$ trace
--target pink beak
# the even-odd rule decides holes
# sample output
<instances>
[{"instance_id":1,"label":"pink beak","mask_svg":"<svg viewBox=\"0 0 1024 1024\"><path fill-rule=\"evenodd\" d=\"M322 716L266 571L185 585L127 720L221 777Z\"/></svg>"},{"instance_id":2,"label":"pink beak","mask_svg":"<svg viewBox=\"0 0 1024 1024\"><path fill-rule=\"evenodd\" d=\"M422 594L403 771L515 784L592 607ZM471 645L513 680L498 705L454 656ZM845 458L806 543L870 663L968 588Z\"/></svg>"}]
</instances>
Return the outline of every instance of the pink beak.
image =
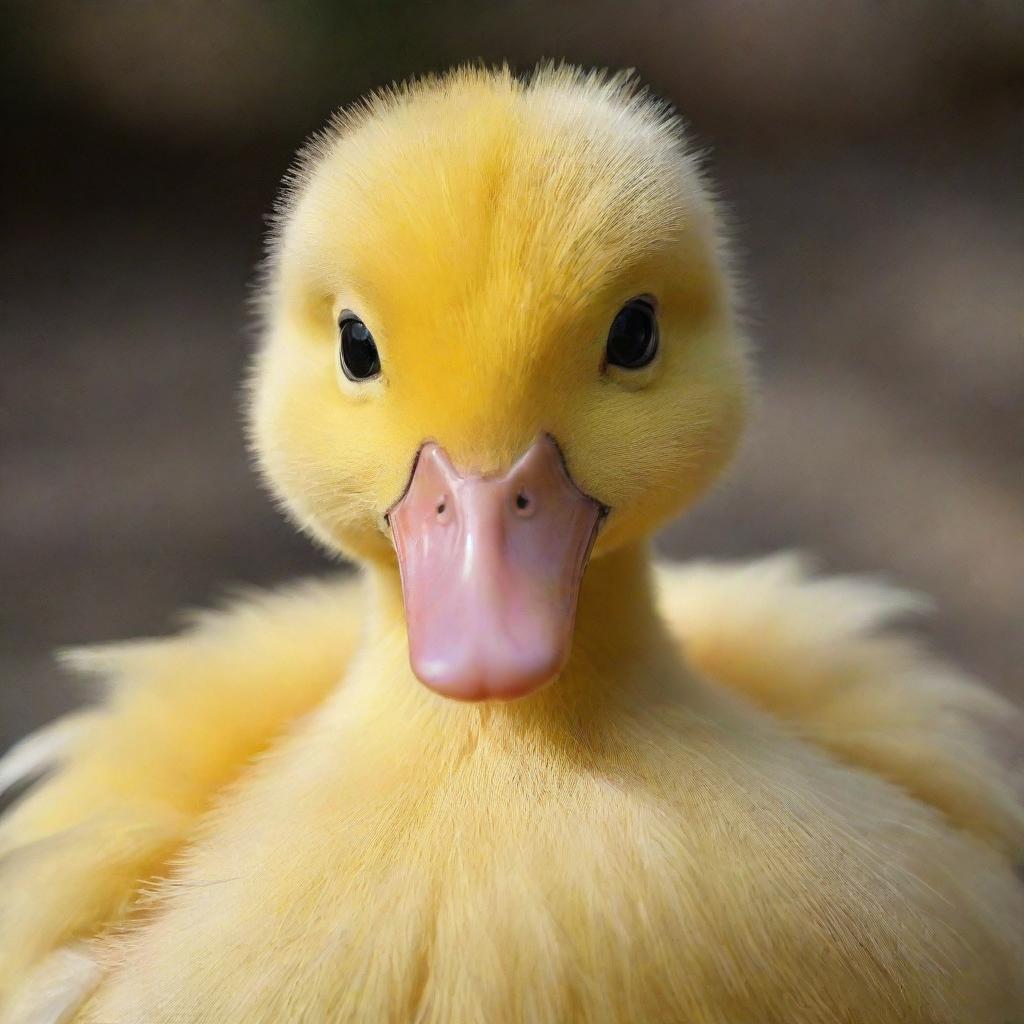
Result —
<instances>
[{"instance_id":1,"label":"pink beak","mask_svg":"<svg viewBox=\"0 0 1024 1024\"><path fill-rule=\"evenodd\" d=\"M604 511L599 503L582 493L569 477L556 442L546 434L537 440L508 472L499 477L461 476L438 444L426 443L419 454L406 492L388 515L400 566L412 669L422 682L444 696L465 700L509 699L529 694L554 678L564 666L570 649L580 581Z\"/></svg>"}]
</instances>

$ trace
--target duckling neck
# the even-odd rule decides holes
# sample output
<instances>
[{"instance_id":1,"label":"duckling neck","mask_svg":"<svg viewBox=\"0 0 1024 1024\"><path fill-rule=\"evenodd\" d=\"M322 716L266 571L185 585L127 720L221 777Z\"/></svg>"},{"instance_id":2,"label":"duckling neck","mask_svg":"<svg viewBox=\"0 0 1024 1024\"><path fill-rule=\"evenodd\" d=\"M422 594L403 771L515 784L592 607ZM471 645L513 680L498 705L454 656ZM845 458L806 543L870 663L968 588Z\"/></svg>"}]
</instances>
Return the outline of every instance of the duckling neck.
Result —
<instances>
[{"instance_id":1,"label":"duckling neck","mask_svg":"<svg viewBox=\"0 0 1024 1024\"><path fill-rule=\"evenodd\" d=\"M572 664L576 657L589 659L598 658L635 665L647 661L649 656L661 656L661 645L668 639L656 606L649 547L646 542L615 550L593 561L585 574L581 588L575 626Z\"/></svg>"},{"instance_id":2,"label":"duckling neck","mask_svg":"<svg viewBox=\"0 0 1024 1024\"><path fill-rule=\"evenodd\" d=\"M617 702L631 691L650 691L664 681L666 663L678 664L677 650L657 612L648 543L637 543L594 559L584 575L578 602L572 649L566 666L557 682L538 695L539 703L569 706L582 702L594 706L613 691ZM374 566L369 569L370 609L366 645L393 644L396 636L404 638L406 625L399 572L395 566ZM510 706L536 703L534 697ZM415 682L410 669L408 679Z\"/></svg>"}]
</instances>

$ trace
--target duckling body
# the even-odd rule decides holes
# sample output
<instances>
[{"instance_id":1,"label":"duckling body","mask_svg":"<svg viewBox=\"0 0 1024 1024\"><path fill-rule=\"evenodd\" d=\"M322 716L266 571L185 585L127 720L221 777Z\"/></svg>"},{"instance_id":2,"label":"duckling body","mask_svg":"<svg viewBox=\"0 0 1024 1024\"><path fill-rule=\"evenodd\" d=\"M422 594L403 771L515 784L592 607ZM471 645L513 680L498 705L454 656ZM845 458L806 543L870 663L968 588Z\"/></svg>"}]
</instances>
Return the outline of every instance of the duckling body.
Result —
<instances>
[{"instance_id":1,"label":"duckling body","mask_svg":"<svg viewBox=\"0 0 1024 1024\"><path fill-rule=\"evenodd\" d=\"M809 583L787 562L733 570L651 570L646 534L714 475L738 430L742 367L708 241L714 224L686 172L679 196L651 169L676 156L662 123L613 84L562 71L542 74L528 93L503 73L467 72L389 100L388 119L365 114L346 145L361 157L350 176L324 141L280 245L273 336L261 357L255 431L264 469L297 519L365 562L362 580L245 602L176 640L97 655L94 667L120 678L108 706L45 752L62 764L0 827L3 891L23 894L0 910L0 990L9 1020L73 1019L80 1022L591 1021L1002 1024L1024 1011L1024 890L1012 867L1024 847L1021 774L1001 744L1021 726L1010 706L873 627L901 601L868 585ZM410 657L410 618L416 602L394 512L420 486L424 438L489 481L540 435L556 439L572 502L599 501L602 518L578 595L570 651L546 687L522 676L518 700L471 703L447 699L436 668ZM422 158L422 119L442 110L467 119L466 153L448 153L441 178L406 183L418 211L374 237L411 254L430 232L428 195L449 219L483 198L500 210L487 232L446 235L461 255L490 254L472 288L445 291L444 269L425 260L414 297L399 304L380 257L335 253L320 232L340 194L376 212L372 162L405 132ZM608 368L577 324L648 292L661 320L661 356ZM504 207L500 183L519 177L572 203L574 239L549 266L543 256L568 228L560 211L548 236ZM353 351L337 380L324 322L346 328L353 307L372 308L381 352ZM527 292L547 312L538 357L497 315L520 316L525 256ZM498 573L532 544L527 523L488 563ZM575 178L533 174L558 163L563 129L579 162ZM515 673L500 650L483 646L479 670ZM453 495L438 493L431 529L447 528ZM333 261L357 260L342 287L325 280ZM580 193L587 183L615 172L618 185ZM621 255L629 281L615 283L609 255ZM647 447L623 448L639 422ZM473 192L482 158L495 176ZM438 293L450 319L428 319ZM467 378L482 382L481 394L462 396ZM616 216L586 221L594 204ZM653 229L687 210L672 230Z\"/></svg>"},{"instance_id":2,"label":"duckling body","mask_svg":"<svg viewBox=\"0 0 1024 1024\"><path fill-rule=\"evenodd\" d=\"M300 666L318 705L291 726L271 687L254 688L283 718L272 730L285 733L254 766L233 765L241 776L183 836L184 854L138 929L108 936L91 949L96 989L76 1020L636 1020L783 1021L860 1020L863 1006L879 1021L924 1021L997 1020L1019 1001L1021 889L991 828L958 819L955 786L944 814L875 774L829 756L808 722L804 738L684 669L677 638L648 624L641 585L623 588L616 572L616 589L630 610L616 628L587 628L609 610L605 581L593 576L584 590L572 667L540 704L458 705L425 691L411 675L400 625L368 636L338 685L325 685L338 663ZM791 609L802 599L821 605L821 593L766 564L762 572L701 568L661 584L661 599L713 670L713 629L679 618L694 600L748 599L736 622L762 630L729 649L778 655L767 638L806 625ZM256 604L227 614L211 635L163 643L164 680L156 650L137 683L157 691L116 707L109 717L146 746L144 705L177 722L199 710L172 677L215 639L233 674L242 671L252 635L271 636ZM909 736L902 716L878 709L863 755L896 740L921 751L944 714L960 713L961 731L999 701L960 683L959 710L939 684L908 692L903 656L891 649L889 689L917 710L923 733ZM358 619L355 583L280 598L268 621L343 660L349 638L331 627ZM843 668L848 690L870 692L877 679L849 675L849 665L881 640L859 630L845 637L821 615L818 648L775 668L805 682L815 661ZM990 757L988 790L971 810L1013 834L1021 819L999 814L999 760L977 744L976 757ZM8 822L26 827L33 805L103 823L97 808L60 806L45 784ZM236 676L199 678L209 715L227 711ZM907 787L947 772L941 739L917 773L904 767ZM88 777L99 748L84 736L62 778ZM648 626L614 659L608 649L645 619ZM110 852L132 835L108 816ZM189 820L166 793L149 808ZM579 700L597 677L606 683L603 701ZM252 664L256 679L273 660L267 645ZM143 832L148 812L138 804L125 810ZM94 874L117 880L116 856ZM118 774L117 754L100 750L111 776ZM185 726L194 736L213 721Z\"/></svg>"}]
</instances>

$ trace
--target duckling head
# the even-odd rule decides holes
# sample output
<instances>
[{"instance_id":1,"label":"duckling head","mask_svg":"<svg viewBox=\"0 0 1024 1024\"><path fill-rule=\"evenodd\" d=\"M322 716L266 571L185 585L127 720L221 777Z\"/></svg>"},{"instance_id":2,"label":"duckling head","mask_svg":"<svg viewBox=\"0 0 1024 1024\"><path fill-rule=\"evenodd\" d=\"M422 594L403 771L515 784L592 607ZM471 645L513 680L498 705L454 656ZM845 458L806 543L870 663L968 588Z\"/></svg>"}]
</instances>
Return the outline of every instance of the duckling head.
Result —
<instances>
[{"instance_id":1,"label":"duckling head","mask_svg":"<svg viewBox=\"0 0 1024 1024\"><path fill-rule=\"evenodd\" d=\"M377 95L337 119L308 145L287 183L268 262L264 336L252 376L252 445L270 487L299 525L331 548L401 576L412 668L424 684L463 700L523 696L557 676L569 652L578 590L587 562L642 540L704 490L728 461L740 432L747 390L745 347L736 326L717 213L676 119L625 76L610 77L552 66L521 80L506 70L463 70Z\"/></svg>"}]
</instances>

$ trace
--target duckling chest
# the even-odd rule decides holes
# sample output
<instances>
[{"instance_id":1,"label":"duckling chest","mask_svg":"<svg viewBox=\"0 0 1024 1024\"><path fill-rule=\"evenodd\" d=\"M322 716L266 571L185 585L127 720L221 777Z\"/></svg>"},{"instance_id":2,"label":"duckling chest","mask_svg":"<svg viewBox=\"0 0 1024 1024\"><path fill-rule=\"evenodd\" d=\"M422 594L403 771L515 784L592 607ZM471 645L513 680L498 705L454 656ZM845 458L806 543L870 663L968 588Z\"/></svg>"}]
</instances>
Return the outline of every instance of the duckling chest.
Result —
<instances>
[{"instance_id":1,"label":"duckling chest","mask_svg":"<svg viewBox=\"0 0 1024 1024\"><path fill-rule=\"evenodd\" d=\"M224 808L165 893L161 912L128 944L121 967L97 998L91 1020L397 1021L740 1021L750 1004L761 1007L759 1021L818 1019L795 1014L788 977L807 953L808 898L820 854L754 801L713 759L654 743L628 760L580 760L547 748L413 745L408 755L374 735L351 738L345 759L298 756L284 771L268 772ZM834 956L813 950L820 970L835 970L834 988L850 1001L874 982L843 967L848 951L837 945Z\"/></svg>"}]
</instances>

